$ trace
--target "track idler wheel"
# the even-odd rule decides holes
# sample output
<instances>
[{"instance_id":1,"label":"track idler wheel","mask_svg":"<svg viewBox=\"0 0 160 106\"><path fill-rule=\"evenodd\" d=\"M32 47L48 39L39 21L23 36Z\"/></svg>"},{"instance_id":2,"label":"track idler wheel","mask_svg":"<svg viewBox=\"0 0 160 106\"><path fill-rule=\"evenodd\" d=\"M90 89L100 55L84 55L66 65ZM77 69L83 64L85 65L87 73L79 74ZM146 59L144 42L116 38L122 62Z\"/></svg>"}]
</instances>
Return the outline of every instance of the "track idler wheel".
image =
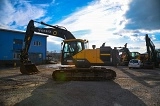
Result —
<instances>
[{"instance_id":1,"label":"track idler wheel","mask_svg":"<svg viewBox=\"0 0 160 106\"><path fill-rule=\"evenodd\" d=\"M20 72L23 74L25 74L29 75L38 73L39 71L35 65L36 64L31 63L29 64L21 64L20 68Z\"/></svg>"},{"instance_id":2,"label":"track idler wheel","mask_svg":"<svg viewBox=\"0 0 160 106\"><path fill-rule=\"evenodd\" d=\"M110 80L114 80L116 77L116 72L110 69L107 69L107 71L105 75L105 79Z\"/></svg>"}]
</instances>

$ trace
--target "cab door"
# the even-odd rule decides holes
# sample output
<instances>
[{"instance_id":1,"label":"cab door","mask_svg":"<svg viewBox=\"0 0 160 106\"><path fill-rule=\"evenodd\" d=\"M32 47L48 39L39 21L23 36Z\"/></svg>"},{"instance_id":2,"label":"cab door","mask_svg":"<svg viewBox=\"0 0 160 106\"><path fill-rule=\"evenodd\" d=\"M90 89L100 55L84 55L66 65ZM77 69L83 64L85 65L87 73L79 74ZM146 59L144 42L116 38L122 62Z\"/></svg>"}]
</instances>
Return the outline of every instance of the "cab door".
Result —
<instances>
[{"instance_id":1,"label":"cab door","mask_svg":"<svg viewBox=\"0 0 160 106\"><path fill-rule=\"evenodd\" d=\"M64 65L74 65L73 58L73 56L77 54L79 52L84 49L84 43L81 41L76 40L78 41L75 40L66 40L68 41L64 41L62 46L62 50L61 53L62 51L61 60L61 64Z\"/></svg>"}]
</instances>

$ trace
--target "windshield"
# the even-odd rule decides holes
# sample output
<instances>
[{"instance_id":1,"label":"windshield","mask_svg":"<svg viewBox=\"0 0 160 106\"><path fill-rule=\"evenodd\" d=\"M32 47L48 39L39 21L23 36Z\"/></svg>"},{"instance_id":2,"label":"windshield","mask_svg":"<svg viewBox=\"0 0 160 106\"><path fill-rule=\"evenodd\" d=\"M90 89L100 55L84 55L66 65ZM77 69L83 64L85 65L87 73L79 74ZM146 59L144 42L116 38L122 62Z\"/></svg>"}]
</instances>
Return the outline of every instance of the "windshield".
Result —
<instances>
[{"instance_id":1,"label":"windshield","mask_svg":"<svg viewBox=\"0 0 160 106\"><path fill-rule=\"evenodd\" d=\"M138 60L130 60L130 63L138 63Z\"/></svg>"},{"instance_id":2,"label":"windshield","mask_svg":"<svg viewBox=\"0 0 160 106\"><path fill-rule=\"evenodd\" d=\"M64 58L69 57L70 57L76 54L82 50L84 49L83 42L78 41L75 41L71 42L66 42L64 43L63 50L62 50L64 53Z\"/></svg>"}]
</instances>

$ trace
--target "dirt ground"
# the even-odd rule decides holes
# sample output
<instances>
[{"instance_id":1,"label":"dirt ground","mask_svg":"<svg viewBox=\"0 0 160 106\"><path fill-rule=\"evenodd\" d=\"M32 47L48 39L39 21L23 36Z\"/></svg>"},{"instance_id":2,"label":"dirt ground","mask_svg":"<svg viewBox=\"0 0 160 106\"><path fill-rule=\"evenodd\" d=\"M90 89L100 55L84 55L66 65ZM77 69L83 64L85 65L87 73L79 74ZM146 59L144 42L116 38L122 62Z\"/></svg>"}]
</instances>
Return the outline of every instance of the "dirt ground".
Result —
<instances>
[{"instance_id":1,"label":"dirt ground","mask_svg":"<svg viewBox=\"0 0 160 106\"><path fill-rule=\"evenodd\" d=\"M33 75L22 75L19 70L19 67L11 68L6 68L0 69L0 106L160 106L160 69L148 70L150 69L129 69L126 67L120 66L117 68L109 67L116 71L117 75L116 79L112 81L68 81L64 82L56 81L52 80L51 74L56 69L58 65L51 64L53 65L41 65L36 67L40 70L40 73Z\"/></svg>"}]
</instances>

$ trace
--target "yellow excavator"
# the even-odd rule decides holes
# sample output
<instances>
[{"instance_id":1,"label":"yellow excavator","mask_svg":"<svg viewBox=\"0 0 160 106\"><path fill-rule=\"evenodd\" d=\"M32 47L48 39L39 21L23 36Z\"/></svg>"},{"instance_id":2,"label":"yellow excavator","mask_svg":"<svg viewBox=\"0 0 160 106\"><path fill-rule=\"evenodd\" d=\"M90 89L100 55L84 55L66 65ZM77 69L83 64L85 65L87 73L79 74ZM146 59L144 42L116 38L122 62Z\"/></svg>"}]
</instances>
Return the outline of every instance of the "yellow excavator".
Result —
<instances>
[{"instance_id":1,"label":"yellow excavator","mask_svg":"<svg viewBox=\"0 0 160 106\"><path fill-rule=\"evenodd\" d=\"M157 67L158 68L160 64L160 51L157 49L155 49L155 46L151 39L149 37L147 33L145 36L146 47L147 51L145 54L141 54L141 56L140 60L141 60L143 64L143 68L147 68L154 69L152 68Z\"/></svg>"},{"instance_id":2,"label":"yellow excavator","mask_svg":"<svg viewBox=\"0 0 160 106\"><path fill-rule=\"evenodd\" d=\"M125 43L124 47L118 47L116 48L120 48L119 51L120 54L121 52L120 57L120 65L128 66L129 61L132 59L140 59L140 53L138 52L130 52L128 48L127 47L127 43Z\"/></svg>"},{"instance_id":3,"label":"yellow excavator","mask_svg":"<svg viewBox=\"0 0 160 106\"><path fill-rule=\"evenodd\" d=\"M57 37L64 39L62 43L61 58L61 64L62 66L58 69L54 71L53 70L52 76L54 80L98 80L115 79L116 75L116 73L113 69L105 67L108 66L117 66L119 55L118 51L115 47L113 50L110 46L105 46L104 42L100 48L95 48L95 45L91 46L94 48L90 49L87 49L88 41L86 40L80 39L76 39L72 33L65 28L63 27L50 25L43 22L39 22L31 20L30 20L27 26L27 27L24 40L24 47L21 52L20 59L21 62L20 71L23 74L29 74L27 75L38 73L39 71L35 65L30 61L29 60L28 56L28 52L32 38L35 32L41 33ZM46 28L42 28L36 27L35 28L34 23L38 23L48 27Z\"/></svg>"}]
</instances>

